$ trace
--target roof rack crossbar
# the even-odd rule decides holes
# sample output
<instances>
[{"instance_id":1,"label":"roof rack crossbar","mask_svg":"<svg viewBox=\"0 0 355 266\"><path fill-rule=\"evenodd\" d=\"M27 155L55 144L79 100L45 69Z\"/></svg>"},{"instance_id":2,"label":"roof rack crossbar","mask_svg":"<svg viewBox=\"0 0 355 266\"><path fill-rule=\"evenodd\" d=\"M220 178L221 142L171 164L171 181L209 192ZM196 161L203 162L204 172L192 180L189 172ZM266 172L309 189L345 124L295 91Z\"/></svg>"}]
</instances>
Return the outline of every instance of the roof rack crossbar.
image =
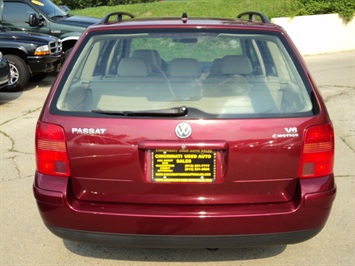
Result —
<instances>
[{"instance_id":1,"label":"roof rack crossbar","mask_svg":"<svg viewBox=\"0 0 355 266\"><path fill-rule=\"evenodd\" d=\"M237 16L238 19L241 19L242 17L247 15L248 16L248 20L251 21L255 21L255 16L258 16L264 24L265 23L270 23L269 19L266 16L266 15L260 12L251 11L247 11L242 13Z\"/></svg>"},{"instance_id":2,"label":"roof rack crossbar","mask_svg":"<svg viewBox=\"0 0 355 266\"><path fill-rule=\"evenodd\" d=\"M131 18L132 20L134 17L135 16L130 13L124 12L111 12L104 16L100 22L102 24L108 23L111 17L116 16L116 20L114 21L119 22L121 22L123 20L123 16L127 16Z\"/></svg>"}]
</instances>

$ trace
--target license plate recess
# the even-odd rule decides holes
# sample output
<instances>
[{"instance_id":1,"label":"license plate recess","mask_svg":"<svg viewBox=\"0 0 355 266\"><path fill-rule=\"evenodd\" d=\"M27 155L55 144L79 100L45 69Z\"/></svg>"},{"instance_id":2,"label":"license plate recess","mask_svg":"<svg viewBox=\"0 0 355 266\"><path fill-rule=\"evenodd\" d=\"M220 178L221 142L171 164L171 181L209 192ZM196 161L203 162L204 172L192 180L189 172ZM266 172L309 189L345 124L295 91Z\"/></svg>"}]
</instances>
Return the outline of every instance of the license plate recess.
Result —
<instances>
[{"instance_id":1,"label":"license plate recess","mask_svg":"<svg viewBox=\"0 0 355 266\"><path fill-rule=\"evenodd\" d=\"M168 149L156 149L151 151L151 160L152 164L151 171L152 169L151 177L154 182L182 182L180 183L188 182L203 183L214 182L216 179L216 165L217 151L213 150L202 150L194 149L190 150L186 149L182 150Z\"/></svg>"}]
</instances>

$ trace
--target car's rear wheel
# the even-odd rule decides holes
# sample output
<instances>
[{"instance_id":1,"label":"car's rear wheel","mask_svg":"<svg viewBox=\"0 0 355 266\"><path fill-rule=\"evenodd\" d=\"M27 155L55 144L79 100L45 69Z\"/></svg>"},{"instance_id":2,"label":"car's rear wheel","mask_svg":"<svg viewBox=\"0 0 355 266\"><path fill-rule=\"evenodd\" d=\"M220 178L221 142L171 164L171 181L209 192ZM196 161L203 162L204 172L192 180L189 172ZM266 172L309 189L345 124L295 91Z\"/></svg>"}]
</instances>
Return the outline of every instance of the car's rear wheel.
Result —
<instances>
[{"instance_id":1,"label":"car's rear wheel","mask_svg":"<svg viewBox=\"0 0 355 266\"><path fill-rule=\"evenodd\" d=\"M9 88L11 88L11 91L15 92L22 91L27 84L28 84L30 76L30 73L26 63L20 57L13 55L4 55L4 57L8 60L10 68L10 77Z\"/></svg>"}]
</instances>

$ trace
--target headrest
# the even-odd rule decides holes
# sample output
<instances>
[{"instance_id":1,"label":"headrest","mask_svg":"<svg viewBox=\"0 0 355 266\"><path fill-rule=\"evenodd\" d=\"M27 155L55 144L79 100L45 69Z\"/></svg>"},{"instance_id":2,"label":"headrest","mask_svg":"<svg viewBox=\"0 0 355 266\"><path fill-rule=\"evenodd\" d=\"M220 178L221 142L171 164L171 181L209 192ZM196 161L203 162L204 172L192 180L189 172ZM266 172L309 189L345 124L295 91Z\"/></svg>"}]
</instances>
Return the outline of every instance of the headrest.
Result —
<instances>
[{"instance_id":1,"label":"headrest","mask_svg":"<svg viewBox=\"0 0 355 266\"><path fill-rule=\"evenodd\" d=\"M228 56L224 56L222 60L223 60L221 68L221 74L226 75L234 75L236 74L241 75L245 75L250 74L253 70L252 65L248 57L247 56L237 55L226 55Z\"/></svg>"},{"instance_id":2,"label":"headrest","mask_svg":"<svg viewBox=\"0 0 355 266\"><path fill-rule=\"evenodd\" d=\"M153 49L141 49L139 50L135 50L132 55L132 57L137 58L141 58L145 60L146 60L146 62L154 66L161 66L162 62L161 58L158 52L159 51L157 51Z\"/></svg>"},{"instance_id":3,"label":"headrest","mask_svg":"<svg viewBox=\"0 0 355 266\"><path fill-rule=\"evenodd\" d=\"M151 73L144 60L139 58L123 58L120 62L117 71L117 75L121 76L134 77L143 77L147 76Z\"/></svg>"},{"instance_id":4,"label":"headrest","mask_svg":"<svg viewBox=\"0 0 355 266\"><path fill-rule=\"evenodd\" d=\"M221 69L223 61L222 58L218 58L214 60L211 67L210 74L211 75L217 75L221 74Z\"/></svg>"},{"instance_id":5,"label":"headrest","mask_svg":"<svg viewBox=\"0 0 355 266\"><path fill-rule=\"evenodd\" d=\"M201 70L198 61L194 59L190 58L176 58L171 61L169 66L168 69L168 75L171 77L184 77L195 78L199 78L201 74Z\"/></svg>"}]
</instances>

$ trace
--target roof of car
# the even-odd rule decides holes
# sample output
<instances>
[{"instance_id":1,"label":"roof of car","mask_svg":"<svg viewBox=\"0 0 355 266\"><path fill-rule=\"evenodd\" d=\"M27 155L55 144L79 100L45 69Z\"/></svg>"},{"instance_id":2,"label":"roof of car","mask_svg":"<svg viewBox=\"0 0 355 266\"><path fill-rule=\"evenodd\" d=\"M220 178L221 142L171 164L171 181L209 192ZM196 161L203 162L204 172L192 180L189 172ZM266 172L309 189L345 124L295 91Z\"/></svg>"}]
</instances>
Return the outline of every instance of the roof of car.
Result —
<instances>
[{"instance_id":1,"label":"roof of car","mask_svg":"<svg viewBox=\"0 0 355 266\"><path fill-rule=\"evenodd\" d=\"M102 19L100 23L90 26L92 30L98 29L102 30L104 28L111 29L119 27L131 27L150 28L166 26L166 27L183 28L199 26L227 27L232 26L232 27L239 26L243 28L258 28L261 30L279 30L282 28L275 24L269 22L269 20L262 13L254 12L246 12L242 14L262 14L261 22L255 21L250 15L249 19L241 19L238 14L236 19L232 18L194 17L188 17L186 13L185 13L180 17L136 18L131 14L123 12L114 12L108 14ZM115 20L111 20L114 16ZM123 16L128 16L128 19Z\"/></svg>"}]
</instances>

